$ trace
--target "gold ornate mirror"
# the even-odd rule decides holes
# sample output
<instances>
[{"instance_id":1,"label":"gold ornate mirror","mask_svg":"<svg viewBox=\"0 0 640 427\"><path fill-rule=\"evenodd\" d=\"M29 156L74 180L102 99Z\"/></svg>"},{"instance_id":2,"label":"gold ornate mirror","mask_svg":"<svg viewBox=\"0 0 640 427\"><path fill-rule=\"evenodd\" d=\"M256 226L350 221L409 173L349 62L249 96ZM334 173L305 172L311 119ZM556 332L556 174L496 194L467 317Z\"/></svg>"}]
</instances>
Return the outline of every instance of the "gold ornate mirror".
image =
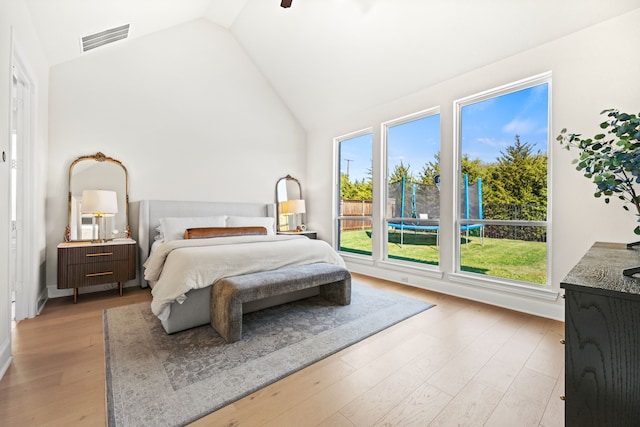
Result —
<instances>
[{"instance_id":1,"label":"gold ornate mirror","mask_svg":"<svg viewBox=\"0 0 640 427\"><path fill-rule=\"evenodd\" d=\"M101 226L96 222L96 217L102 220L104 239L109 240L115 238L130 237L131 233L128 221L128 178L127 169L120 161L98 152L94 155L83 156L76 159L69 168L68 223L64 237L65 241L75 241L96 240L96 228ZM114 196L111 212L89 212L83 211L83 192L87 198L89 194L110 194ZM89 204L88 200L85 207Z\"/></svg>"},{"instance_id":2,"label":"gold ornate mirror","mask_svg":"<svg viewBox=\"0 0 640 427\"><path fill-rule=\"evenodd\" d=\"M302 197L301 185L299 180L289 175L277 180L276 189L276 205L278 221L278 231L302 231L305 229L303 216L306 212L305 203Z\"/></svg>"}]
</instances>

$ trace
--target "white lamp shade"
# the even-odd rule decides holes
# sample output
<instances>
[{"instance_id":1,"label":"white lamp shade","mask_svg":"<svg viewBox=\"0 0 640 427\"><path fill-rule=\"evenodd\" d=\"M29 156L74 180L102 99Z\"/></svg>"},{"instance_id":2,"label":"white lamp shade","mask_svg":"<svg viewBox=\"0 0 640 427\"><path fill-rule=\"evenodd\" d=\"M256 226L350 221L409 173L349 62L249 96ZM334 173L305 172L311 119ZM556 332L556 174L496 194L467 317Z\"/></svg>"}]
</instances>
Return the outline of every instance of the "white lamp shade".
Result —
<instances>
[{"instance_id":1,"label":"white lamp shade","mask_svg":"<svg viewBox=\"0 0 640 427\"><path fill-rule=\"evenodd\" d=\"M117 194L115 191L97 190L84 190L82 194L82 200L81 205L82 213L88 213L97 215L114 214L118 212Z\"/></svg>"},{"instance_id":2,"label":"white lamp shade","mask_svg":"<svg viewBox=\"0 0 640 427\"><path fill-rule=\"evenodd\" d=\"M292 200L285 201L281 203L281 213L286 215L289 214L301 214L306 212L305 201L301 199L296 199Z\"/></svg>"}]
</instances>

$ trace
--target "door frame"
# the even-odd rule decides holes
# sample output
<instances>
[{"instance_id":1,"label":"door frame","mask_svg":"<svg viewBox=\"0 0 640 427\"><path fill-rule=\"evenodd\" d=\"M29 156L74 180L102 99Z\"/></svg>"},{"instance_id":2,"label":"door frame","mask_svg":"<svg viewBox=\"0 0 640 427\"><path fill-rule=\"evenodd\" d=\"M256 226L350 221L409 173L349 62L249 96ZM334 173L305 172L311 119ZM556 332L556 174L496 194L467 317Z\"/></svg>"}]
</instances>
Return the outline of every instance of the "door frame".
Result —
<instances>
[{"instance_id":1,"label":"door frame","mask_svg":"<svg viewBox=\"0 0 640 427\"><path fill-rule=\"evenodd\" d=\"M18 163L17 172L17 221L16 275L19 279L15 290L16 296L15 317L17 321L27 318L31 318L37 315L37 278L38 267L34 244L33 234L35 225L34 198L37 193L34 176L34 166L36 122L35 113L36 88L31 70L21 53L21 49L12 37L11 62L11 80L15 74L24 83L26 88L24 99L22 127L25 134L20 144L16 147ZM14 116L12 112L10 127L13 131L14 123ZM14 97L12 86L11 99L11 108L13 109ZM11 221L11 212L9 212L9 221ZM10 269L15 265L10 262ZM12 197L12 189L8 197ZM10 159L14 154L10 152ZM7 205L11 206L11 199Z\"/></svg>"}]
</instances>

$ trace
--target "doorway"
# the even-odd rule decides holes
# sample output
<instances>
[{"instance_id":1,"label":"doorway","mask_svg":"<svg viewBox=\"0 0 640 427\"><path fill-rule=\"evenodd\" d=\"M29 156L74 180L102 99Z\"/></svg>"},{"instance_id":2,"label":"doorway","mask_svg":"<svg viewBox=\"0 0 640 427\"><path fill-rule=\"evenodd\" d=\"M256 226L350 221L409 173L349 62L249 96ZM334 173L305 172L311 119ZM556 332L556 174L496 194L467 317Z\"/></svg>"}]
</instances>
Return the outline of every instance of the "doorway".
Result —
<instances>
[{"instance_id":1,"label":"doorway","mask_svg":"<svg viewBox=\"0 0 640 427\"><path fill-rule=\"evenodd\" d=\"M11 230L10 234L9 263L10 293L12 300L11 318L13 326L18 321L28 317L32 317L29 308L32 304L29 286L26 278L31 275L26 273L28 243L25 237L25 214L26 210L25 187L25 162L31 141L32 112L31 108L32 92L33 88L25 69L14 54L12 66L11 103L11 120L10 126L11 134L9 151L10 169L10 212Z\"/></svg>"}]
</instances>

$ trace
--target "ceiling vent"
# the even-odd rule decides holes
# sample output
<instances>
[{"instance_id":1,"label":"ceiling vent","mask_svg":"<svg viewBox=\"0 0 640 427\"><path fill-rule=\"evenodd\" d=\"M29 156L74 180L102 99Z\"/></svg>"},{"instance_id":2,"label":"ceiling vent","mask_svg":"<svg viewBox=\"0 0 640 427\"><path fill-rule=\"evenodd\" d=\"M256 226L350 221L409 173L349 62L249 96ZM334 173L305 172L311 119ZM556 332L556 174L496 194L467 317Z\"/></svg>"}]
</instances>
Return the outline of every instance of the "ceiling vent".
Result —
<instances>
[{"instance_id":1,"label":"ceiling vent","mask_svg":"<svg viewBox=\"0 0 640 427\"><path fill-rule=\"evenodd\" d=\"M130 24L127 24L122 26L110 29L94 34L82 37L81 41L82 43L82 52L86 52L90 50L116 41L124 39L128 37Z\"/></svg>"}]
</instances>

